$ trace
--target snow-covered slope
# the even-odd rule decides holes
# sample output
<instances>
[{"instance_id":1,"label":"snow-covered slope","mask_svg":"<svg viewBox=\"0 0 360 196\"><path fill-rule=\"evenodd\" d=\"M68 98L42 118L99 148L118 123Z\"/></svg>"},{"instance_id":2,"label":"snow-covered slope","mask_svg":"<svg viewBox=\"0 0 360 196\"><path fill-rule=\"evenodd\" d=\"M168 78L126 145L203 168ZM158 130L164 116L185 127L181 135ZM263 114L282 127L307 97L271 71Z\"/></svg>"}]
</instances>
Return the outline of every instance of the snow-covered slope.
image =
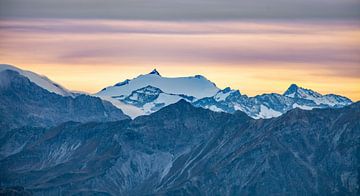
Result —
<instances>
[{"instance_id":1,"label":"snow-covered slope","mask_svg":"<svg viewBox=\"0 0 360 196\"><path fill-rule=\"evenodd\" d=\"M73 96L73 94L68 90L44 76L41 76L35 73L30 71L26 71L18 68L11 65L5 64L0 64L0 72L6 70L12 70L18 72L19 74L24 76L28 78L28 79L44 89L45 89L50 92L51 92L64 96Z\"/></svg>"}]
</instances>

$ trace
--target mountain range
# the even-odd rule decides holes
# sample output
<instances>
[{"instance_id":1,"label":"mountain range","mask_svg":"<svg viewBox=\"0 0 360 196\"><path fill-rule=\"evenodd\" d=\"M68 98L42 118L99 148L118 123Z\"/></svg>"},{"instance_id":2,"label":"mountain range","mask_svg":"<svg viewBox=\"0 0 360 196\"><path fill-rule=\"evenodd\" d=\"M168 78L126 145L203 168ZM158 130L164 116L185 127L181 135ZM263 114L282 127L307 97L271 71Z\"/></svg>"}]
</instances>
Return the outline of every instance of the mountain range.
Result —
<instances>
[{"instance_id":1,"label":"mountain range","mask_svg":"<svg viewBox=\"0 0 360 196\"><path fill-rule=\"evenodd\" d=\"M138 116L151 114L168 105L183 99L196 106L218 112L234 113L236 111L243 111L249 116L256 119L277 117L292 109L297 108L308 110L315 108L337 108L346 106L352 103L351 99L338 95L332 94L322 95L312 90L303 88L293 84L281 95L276 93L264 94L251 97L241 94L239 90L234 90L229 87L224 89L220 89L212 82L200 75L170 78L161 76L158 71L155 69L148 74L140 75L135 78L126 80L105 88L97 93L87 96L98 97L107 102L111 103L116 107L122 110L129 117L134 118ZM0 64L0 71L5 70L12 70L17 72L42 88L50 92L67 97L76 97L82 93L73 92L52 81L45 77L32 72L22 70L10 65Z\"/></svg>"},{"instance_id":2,"label":"mountain range","mask_svg":"<svg viewBox=\"0 0 360 196\"><path fill-rule=\"evenodd\" d=\"M94 95L107 100L111 100L112 103L120 102L124 104L135 106L138 110L137 113L120 106L118 107L131 117L135 117L139 115L150 114L168 105L183 99L191 103L195 106L204 108L219 112L233 113L236 111L243 111L249 116L256 119L277 117L292 109L297 108L308 110L315 108L337 108L352 104L352 101L345 97L332 94L322 95L312 90L299 87L295 84L291 84L289 88L282 95L277 93L265 94L251 97L241 94L239 90L234 90L228 87L224 89L220 89L212 82L206 79L204 76L198 75L190 77L182 77L174 78L162 77L156 69L148 74L142 75L130 80L129 79L103 89Z\"/></svg>"},{"instance_id":3,"label":"mountain range","mask_svg":"<svg viewBox=\"0 0 360 196\"><path fill-rule=\"evenodd\" d=\"M322 95L314 91L293 85L282 95L273 93L249 97L229 88L220 89L203 76L172 78L162 77L156 69L150 73L105 88L95 95L88 95L72 92L43 76L7 65L0 65L0 194L5 195L358 195L360 191L359 185L360 139L360 103L338 95Z\"/></svg>"}]
</instances>

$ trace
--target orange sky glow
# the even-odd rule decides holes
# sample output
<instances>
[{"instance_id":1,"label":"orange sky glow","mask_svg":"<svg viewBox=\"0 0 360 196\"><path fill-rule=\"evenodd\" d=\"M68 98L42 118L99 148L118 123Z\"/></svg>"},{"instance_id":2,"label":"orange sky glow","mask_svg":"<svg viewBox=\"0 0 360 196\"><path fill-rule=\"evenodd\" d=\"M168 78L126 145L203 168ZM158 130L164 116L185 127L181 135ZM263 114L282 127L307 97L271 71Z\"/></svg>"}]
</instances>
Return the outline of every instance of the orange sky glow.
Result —
<instances>
[{"instance_id":1,"label":"orange sky glow","mask_svg":"<svg viewBox=\"0 0 360 196\"><path fill-rule=\"evenodd\" d=\"M139 21L95 20L76 20L72 19L52 20L4 20L0 21L0 63L10 64L45 75L69 89L94 93L109 85L150 72L155 67L163 76L169 77L202 74L221 88L228 86L250 96L272 92L283 93L292 82L322 93L333 93L346 96L355 101L360 100L360 27L359 23L343 22L305 22L291 23L284 21L208 22L161 22Z\"/></svg>"}]
</instances>

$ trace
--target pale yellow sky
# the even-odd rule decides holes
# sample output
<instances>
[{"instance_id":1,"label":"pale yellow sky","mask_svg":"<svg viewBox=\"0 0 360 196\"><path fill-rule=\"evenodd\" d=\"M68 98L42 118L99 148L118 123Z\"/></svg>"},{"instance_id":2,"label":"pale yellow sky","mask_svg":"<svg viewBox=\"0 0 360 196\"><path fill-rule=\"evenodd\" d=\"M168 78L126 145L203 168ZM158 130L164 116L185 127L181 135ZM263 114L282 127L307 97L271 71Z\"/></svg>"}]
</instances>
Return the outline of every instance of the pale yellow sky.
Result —
<instances>
[{"instance_id":1,"label":"pale yellow sky","mask_svg":"<svg viewBox=\"0 0 360 196\"><path fill-rule=\"evenodd\" d=\"M210 23L188 22L156 22L99 20L95 21L63 20L41 20L21 21L8 20L0 22L0 63L10 64L45 75L69 89L94 93L109 85L149 72L156 67L162 75L169 77L202 74L221 88L228 86L250 96L272 92L283 93L292 82L322 93L332 93L344 95L354 100L360 100L360 28L356 23L342 22L314 23L258 22L214 22Z\"/></svg>"}]
</instances>

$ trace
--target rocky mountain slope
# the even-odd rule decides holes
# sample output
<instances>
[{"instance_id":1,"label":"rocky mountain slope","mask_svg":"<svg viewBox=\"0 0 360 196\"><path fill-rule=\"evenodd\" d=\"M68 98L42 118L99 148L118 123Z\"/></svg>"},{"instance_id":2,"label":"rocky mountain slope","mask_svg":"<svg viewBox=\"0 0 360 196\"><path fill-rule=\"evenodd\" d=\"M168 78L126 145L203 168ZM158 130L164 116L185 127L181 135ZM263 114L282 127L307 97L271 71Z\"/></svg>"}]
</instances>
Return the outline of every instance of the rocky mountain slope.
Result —
<instances>
[{"instance_id":1,"label":"rocky mountain slope","mask_svg":"<svg viewBox=\"0 0 360 196\"><path fill-rule=\"evenodd\" d=\"M0 143L0 183L0 187L23 186L27 192L37 195L57 195L86 194L111 195L321 195L357 195L359 191L359 180L360 103L355 103L347 107L335 109L314 109L310 111L294 109L277 118L256 120L248 117L245 113L237 111L233 114L218 112L197 108L183 100L166 107L150 115L138 117L134 120L126 120L115 122L81 123L69 122L53 128L18 128L7 133ZM33 137L28 139L27 134Z\"/></svg>"},{"instance_id":2,"label":"rocky mountain slope","mask_svg":"<svg viewBox=\"0 0 360 196\"><path fill-rule=\"evenodd\" d=\"M50 92L34 83L26 77L13 70L5 70L0 72L0 120L1 136L9 129L25 126L38 126L45 127L54 126L64 122L71 121L85 122L96 121L112 121L125 119L129 117L125 115L121 111L110 103L102 100L98 98L85 95L80 95L75 97L69 96L64 96Z\"/></svg>"}]
</instances>

